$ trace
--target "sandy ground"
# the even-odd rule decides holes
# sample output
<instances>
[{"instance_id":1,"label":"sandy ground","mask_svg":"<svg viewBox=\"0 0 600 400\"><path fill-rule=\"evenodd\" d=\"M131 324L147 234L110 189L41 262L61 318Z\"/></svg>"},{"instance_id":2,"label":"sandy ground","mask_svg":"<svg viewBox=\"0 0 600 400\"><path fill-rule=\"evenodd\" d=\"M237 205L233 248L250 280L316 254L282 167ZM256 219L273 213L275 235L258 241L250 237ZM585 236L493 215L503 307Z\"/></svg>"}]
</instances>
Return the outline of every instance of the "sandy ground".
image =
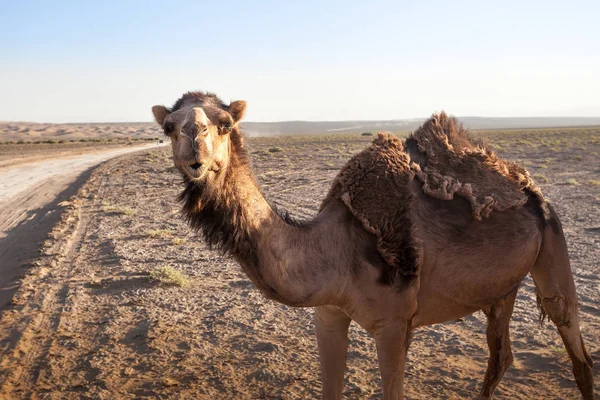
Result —
<instances>
[{"instance_id":1,"label":"sandy ground","mask_svg":"<svg viewBox=\"0 0 600 400\"><path fill-rule=\"evenodd\" d=\"M181 219L175 197L181 189L180 178L171 166L168 148L111 160L92 172L84 186L64 205L65 210L9 306L4 308L0 322L0 397L44 399L119 399L123 398L202 399L311 399L320 397L319 365L310 309L294 309L263 299L234 262L208 250ZM536 133L491 135L504 157L523 162L537 179L563 221L580 299L583 336L595 364L594 373L598 377L600 354L600 279L600 130L540 136ZM301 137L282 139L249 139L257 177L268 197L297 217L312 217L335 174L351 154L367 145L369 137ZM487 361L484 315L477 313L461 320L417 330L409 350L406 383L407 399L454 399L475 397L481 386ZM552 323L540 324L531 279L526 278L519 293L510 329L515 361L500 384L496 399L579 399L567 355ZM374 345L368 334L352 324L344 398L353 399L382 399ZM182 288L147 279L150 272L166 265L186 275L191 283Z\"/></svg>"},{"instance_id":2,"label":"sandy ground","mask_svg":"<svg viewBox=\"0 0 600 400\"><path fill-rule=\"evenodd\" d=\"M20 163L7 167L0 168L0 308L10 301L18 283L17 279L25 272L22 266L26 266L39 255L39 250L48 233L58 221L61 211L60 203L71 197L88 178L92 168L102 162L114 157L148 148L153 145L145 144L111 149L96 149L84 155L79 154L61 158L47 157L38 151L29 152L36 154L37 161L24 162L32 157L22 158Z\"/></svg>"}]
</instances>

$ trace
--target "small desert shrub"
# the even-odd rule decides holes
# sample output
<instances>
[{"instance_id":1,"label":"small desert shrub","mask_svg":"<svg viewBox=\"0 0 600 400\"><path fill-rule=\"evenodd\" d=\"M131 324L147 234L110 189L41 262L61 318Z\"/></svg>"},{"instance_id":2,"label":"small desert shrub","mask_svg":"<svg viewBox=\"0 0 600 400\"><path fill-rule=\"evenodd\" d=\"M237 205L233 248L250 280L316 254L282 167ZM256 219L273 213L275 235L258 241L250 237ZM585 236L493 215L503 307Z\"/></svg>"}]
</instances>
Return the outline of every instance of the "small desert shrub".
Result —
<instances>
[{"instance_id":1,"label":"small desert shrub","mask_svg":"<svg viewBox=\"0 0 600 400\"><path fill-rule=\"evenodd\" d=\"M170 236L172 232L169 230L163 229L161 230L148 230L145 232L146 236L153 238L163 237Z\"/></svg>"},{"instance_id":2,"label":"small desert shrub","mask_svg":"<svg viewBox=\"0 0 600 400\"><path fill-rule=\"evenodd\" d=\"M269 154L270 153L274 153L284 151L279 147L272 147L268 149Z\"/></svg>"},{"instance_id":3,"label":"small desert shrub","mask_svg":"<svg viewBox=\"0 0 600 400\"><path fill-rule=\"evenodd\" d=\"M592 185L598 186L600 185L600 181L598 180L589 180L589 184Z\"/></svg>"},{"instance_id":4,"label":"small desert shrub","mask_svg":"<svg viewBox=\"0 0 600 400\"><path fill-rule=\"evenodd\" d=\"M535 174L533 177L537 182L542 183L546 183L548 182L548 178L545 175L541 174Z\"/></svg>"},{"instance_id":5,"label":"small desert shrub","mask_svg":"<svg viewBox=\"0 0 600 400\"><path fill-rule=\"evenodd\" d=\"M150 281L157 281L163 284L177 286L186 286L189 282L189 278L182 273L169 266L163 266L153 270L149 273L148 277Z\"/></svg>"},{"instance_id":6,"label":"small desert shrub","mask_svg":"<svg viewBox=\"0 0 600 400\"><path fill-rule=\"evenodd\" d=\"M103 211L109 213L114 213L128 215L133 215L137 212L135 210L128 207L121 207L109 205L108 203L103 201L102 203L103 205Z\"/></svg>"},{"instance_id":7,"label":"small desert shrub","mask_svg":"<svg viewBox=\"0 0 600 400\"><path fill-rule=\"evenodd\" d=\"M571 178L566 181L566 183L569 185L577 185L579 184L577 180L573 178Z\"/></svg>"},{"instance_id":8,"label":"small desert shrub","mask_svg":"<svg viewBox=\"0 0 600 400\"><path fill-rule=\"evenodd\" d=\"M363 136L371 136L373 135L372 132L364 132L360 135Z\"/></svg>"},{"instance_id":9,"label":"small desert shrub","mask_svg":"<svg viewBox=\"0 0 600 400\"><path fill-rule=\"evenodd\" d=\"M186 239L184 238L173 238L171 242L172 242L173 245L180 245L184 243L185 243Z\"/></svg>"}]
</instances>

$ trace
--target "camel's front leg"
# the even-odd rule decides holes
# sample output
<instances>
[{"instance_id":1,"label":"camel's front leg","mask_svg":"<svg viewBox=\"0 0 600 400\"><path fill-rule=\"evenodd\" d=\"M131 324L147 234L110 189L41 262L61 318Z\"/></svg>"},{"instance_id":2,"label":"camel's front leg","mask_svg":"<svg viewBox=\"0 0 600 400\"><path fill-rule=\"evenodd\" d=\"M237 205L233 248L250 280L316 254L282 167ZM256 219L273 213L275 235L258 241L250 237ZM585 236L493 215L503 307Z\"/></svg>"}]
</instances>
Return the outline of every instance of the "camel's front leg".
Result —
<instances>
[{"instance_id":1,"label":"camel's front leg","mask_svg":"<svg viewBox=\"0 0 600 400\"><path fill-rule=\"evenodd\" d=\"M383 325L374 332L381 376L382 376L384 397L385 400L403 400L403 387L405 363L410 337L410 326L408 321L401 321L403 320Z\"/></svg>"},{"instance_id":2,"label":"camel's front leg","mask_svg":"<svg viewBox=\"0 0 600 400\"><path fill-rule=\"evenodd\" d=\"M332 400L337 400L341 399L342 395L348 338L348 330L351 319L336 306L320 306L315 308L315 321L316 331L322 374L322 393L323 399Z\"/></svg>"}]
</instances>

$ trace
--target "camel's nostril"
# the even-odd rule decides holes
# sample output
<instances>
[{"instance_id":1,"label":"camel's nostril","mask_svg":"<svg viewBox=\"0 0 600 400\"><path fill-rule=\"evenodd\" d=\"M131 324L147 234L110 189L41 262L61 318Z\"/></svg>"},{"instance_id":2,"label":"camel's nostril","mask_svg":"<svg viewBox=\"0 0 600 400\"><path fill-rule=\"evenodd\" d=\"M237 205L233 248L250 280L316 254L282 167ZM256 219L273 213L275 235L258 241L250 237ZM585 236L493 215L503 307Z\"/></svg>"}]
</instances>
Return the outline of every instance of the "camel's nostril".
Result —
<instances>
[{"instance_id":1,"label":"camel's nostril","mask_svg":"<svg viewBox=\"0 0 600 400\"><path fill-rule=\"evenodd\" d=\"M202 166L202 164L197 162L189 166L193 169L196 170Z\"/></svg>"}]
</instances>

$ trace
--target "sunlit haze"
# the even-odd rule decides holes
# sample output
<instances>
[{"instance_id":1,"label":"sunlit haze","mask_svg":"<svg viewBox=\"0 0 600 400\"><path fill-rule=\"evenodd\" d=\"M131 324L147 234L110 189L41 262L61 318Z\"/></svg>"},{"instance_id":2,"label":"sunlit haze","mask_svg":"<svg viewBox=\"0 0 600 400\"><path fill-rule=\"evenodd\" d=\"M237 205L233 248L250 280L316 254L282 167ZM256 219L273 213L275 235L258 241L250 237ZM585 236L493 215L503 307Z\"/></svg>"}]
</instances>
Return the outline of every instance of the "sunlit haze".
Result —
<instances>
[{"instance_id":1,"label":"sunlit haze","mask_svg":"<svg viewBox=\"0 0 600 400\"><path fill-rule=\"evenodd\" d=\"M248 100L248 121L390 119L423 117L442 109L460 116L600 116L600 23L600 2L505 1L501 2L464 1L450 2L353 1L257 2L156 2L142 1L112 2L4 2L0 16L0 120L51 122L151 121L150 106L162 103L169 106L186 90L210 90L227 101L241 99Z\"/></svg>"}]
</instances>

